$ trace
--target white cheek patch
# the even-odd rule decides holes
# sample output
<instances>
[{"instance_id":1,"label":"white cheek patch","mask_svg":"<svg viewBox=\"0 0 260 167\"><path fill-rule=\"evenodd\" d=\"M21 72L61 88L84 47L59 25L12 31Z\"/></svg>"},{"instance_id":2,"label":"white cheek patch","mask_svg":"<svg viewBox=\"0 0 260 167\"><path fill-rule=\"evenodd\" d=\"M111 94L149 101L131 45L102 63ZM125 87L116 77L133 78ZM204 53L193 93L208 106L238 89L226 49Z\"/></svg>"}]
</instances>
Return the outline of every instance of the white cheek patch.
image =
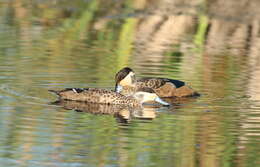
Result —
<instances>
[{"instance_id":1,"label":"white cheek patch","mask_svg":"<svg viewBox=\"0 0 260 167\"><path fill-rule=\"evenodd\" d=\"M136 75L132 72L130 72L121 82L120 80L120 85L124 86L128 86L132 85L133 81L132 83L133 76Z\"/></svg>"}]
</instances>

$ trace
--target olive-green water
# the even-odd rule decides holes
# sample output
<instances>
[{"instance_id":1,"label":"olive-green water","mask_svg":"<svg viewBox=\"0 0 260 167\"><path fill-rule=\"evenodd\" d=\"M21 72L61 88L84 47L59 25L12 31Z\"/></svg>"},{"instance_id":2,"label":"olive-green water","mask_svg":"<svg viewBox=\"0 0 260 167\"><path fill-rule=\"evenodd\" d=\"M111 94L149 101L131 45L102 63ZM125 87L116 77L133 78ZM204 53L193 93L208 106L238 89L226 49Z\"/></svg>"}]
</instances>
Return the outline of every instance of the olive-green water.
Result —
<instances>
[{"instance_id":1,"label":"olive-green water","mask_svg":"<svg viewBox=\"0 0 260 167\"><path fill-rule=\"evenodd\" d=\"M66 167L105 166L164 167L168 166L181 167L256 167L260 165L260 17L258 0L217 1L195 0L184 1L180 0L54 0L0 0L0 166L25 167ZM139 77L148 76L164 77L182 80L203 95L199 98L177 99L167 99L173 104L169 107L152 108L147 106L141 110L110 106L69 102L58 105L50 104L58 98L47 90L71 87L95 87L109 89L114 89L114 74L124 66L132 67Z\"/></svg>"}]
</instances>

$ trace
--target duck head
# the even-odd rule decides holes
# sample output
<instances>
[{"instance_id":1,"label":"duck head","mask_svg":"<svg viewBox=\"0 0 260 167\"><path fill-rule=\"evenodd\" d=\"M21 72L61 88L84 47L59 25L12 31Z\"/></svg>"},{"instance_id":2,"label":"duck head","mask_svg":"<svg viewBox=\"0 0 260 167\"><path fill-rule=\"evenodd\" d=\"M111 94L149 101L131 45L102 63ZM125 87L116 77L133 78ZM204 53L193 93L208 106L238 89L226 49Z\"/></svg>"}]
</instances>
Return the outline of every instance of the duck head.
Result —
<instances>
[{"instance_id":1,"label":"duck head","mask_svg":"<svg viewBox=\"0 0 260 167\"><path fill-rule=\"evenodd\" d=\"M125 67L119 71L115 76L115 80L116 84L115 87L115 91L119 93L122 89L125 86L134 87L135 85L136 80L134 71L130 68L129 67Z\"/></svg>"},{"instance_id":2,"label":"duck head","mask_svg":"<svg viewBox=\"0 0 260 167\"><path fill-rule=\"evenodd\" d=\"M156 102L160 104L165 106L169 106L170 104L162 100L153 90L154 89L148 88L140 88L142 89L138 89L134 95L132 96L136 99L142 104L152 102Z\"/></svg>"}]
</instances>

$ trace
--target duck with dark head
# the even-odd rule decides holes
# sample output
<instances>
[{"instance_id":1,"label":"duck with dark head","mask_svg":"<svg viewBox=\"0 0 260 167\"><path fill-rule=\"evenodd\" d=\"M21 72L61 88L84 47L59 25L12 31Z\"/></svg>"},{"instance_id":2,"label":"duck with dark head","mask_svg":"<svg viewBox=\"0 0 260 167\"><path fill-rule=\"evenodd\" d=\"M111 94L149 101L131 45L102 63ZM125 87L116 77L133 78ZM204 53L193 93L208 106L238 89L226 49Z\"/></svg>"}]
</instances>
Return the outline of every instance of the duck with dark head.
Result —
<instances>
[{"instance_id":1,"label":"duck with dark head","mask_svg":"<svg viewBox=\"0 0 260 167\"><path fill-rule=\"evenodd\" d=\"M141 88L145 88L145 87L153 89L158 96L161 97L184 97L197 96L201 95L188 86L183 81L165 78L153 77L148 78L143 78L136 80L135 73L131 68L127 67L125 67L118 72L115 77L115 83L116 81L115 87L115 91L122 94L127 95L132 95L137 90Z\"/></svg>"}]
</instances>

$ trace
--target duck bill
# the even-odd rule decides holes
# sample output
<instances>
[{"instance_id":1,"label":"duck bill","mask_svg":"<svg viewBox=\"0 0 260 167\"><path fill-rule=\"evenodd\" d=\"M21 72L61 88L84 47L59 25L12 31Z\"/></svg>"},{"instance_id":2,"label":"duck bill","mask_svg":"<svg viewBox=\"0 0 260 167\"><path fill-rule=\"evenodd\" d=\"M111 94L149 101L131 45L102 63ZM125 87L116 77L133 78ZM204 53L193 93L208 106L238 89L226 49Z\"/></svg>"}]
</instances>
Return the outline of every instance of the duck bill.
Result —
<instances>
[{"instance_id":1,"label":"duck bill","mask_svg":"<svg viewBox=\"0 0 260 167\"><path fill-rule=\"evenodd\" d=\"M157 97L156 96L155 101L163 105L167 106L171 105L170 104L162 100L161 98Z\"/></svg>"},{"instance_id":2,"label":"duck bill","mask_svg":"<svg viewBox=\"0 0 260 167\"><path fill-rule=\"evenodd\" d=\"M119 85L116 85L115 90L115 92L120 93L122 91L123 87Z\"/></svg>"}]
</instances>

